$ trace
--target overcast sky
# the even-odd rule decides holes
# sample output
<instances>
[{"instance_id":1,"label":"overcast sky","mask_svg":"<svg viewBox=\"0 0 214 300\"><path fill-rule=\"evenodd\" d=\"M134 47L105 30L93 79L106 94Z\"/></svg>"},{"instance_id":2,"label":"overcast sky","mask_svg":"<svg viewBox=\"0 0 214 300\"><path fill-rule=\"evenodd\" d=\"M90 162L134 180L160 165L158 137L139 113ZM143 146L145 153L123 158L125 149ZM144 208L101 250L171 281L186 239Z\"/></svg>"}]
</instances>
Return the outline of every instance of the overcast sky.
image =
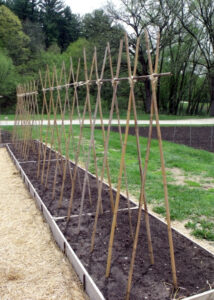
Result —
<instances>
[{"instance_id":1,"label":"overcast sky","mask_svg":"<svg viewBox=\"0 0 214 300\"><path fill-rule=\"evenodd\" d=\"M107 0L64 0L65 4L70 6L73 13L83 15L86 13L91 13L93 10L102 8L104 6L107 4ZM113 3L117 3L120 1L118 0L112 0Z\"/></svg>"}]
</instances>

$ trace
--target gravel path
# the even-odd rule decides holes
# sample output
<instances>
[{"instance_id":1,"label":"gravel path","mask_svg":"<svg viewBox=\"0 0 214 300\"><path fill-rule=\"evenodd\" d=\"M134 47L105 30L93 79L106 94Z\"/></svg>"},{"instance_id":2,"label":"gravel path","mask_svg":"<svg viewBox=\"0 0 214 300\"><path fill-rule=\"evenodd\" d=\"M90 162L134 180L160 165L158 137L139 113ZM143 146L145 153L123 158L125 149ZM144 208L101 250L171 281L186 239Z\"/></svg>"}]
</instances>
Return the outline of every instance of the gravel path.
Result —
<instances>
[{"instance_id":1,"label":"gravel path","mask_svg":"<svg viewBox=\"0 0 214 300\"><path fill-rule=\"evenodd\" d=\"M44 223L43 219L33 200L24 185L5 148L0 148L0 220L0 297L1 300L10 300L14 299L19 300L50 300L55 299L69 300L78 299L76 300L88 299L82 289L79 281L69 262L58 248L53 240L49 229L46 223Z\"/></svg>"}]
</instances>

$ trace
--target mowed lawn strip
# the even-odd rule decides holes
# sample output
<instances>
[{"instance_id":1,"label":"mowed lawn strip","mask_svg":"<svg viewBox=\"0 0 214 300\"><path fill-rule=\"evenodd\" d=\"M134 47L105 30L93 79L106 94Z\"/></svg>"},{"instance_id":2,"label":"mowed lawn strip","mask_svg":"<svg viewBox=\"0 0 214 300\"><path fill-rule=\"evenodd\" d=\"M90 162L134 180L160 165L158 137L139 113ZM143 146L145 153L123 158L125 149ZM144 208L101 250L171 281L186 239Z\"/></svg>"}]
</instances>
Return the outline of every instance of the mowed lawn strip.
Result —
<instances>
[{"instance_id":1,"label":"mowed lawn strip","mask_svg":"<svg viewBox=\"0 0 214 300\"><path fill-rule=\"evenodd\" d=\"M202 115L174 115L160 114L159 116L160 120L176 120L195 119L199 119L197 120L210 118L210 116L206 114ZM15 120L15 114L9 114L3 113L5 114L0 114L0 121ZM139 120L149 120L150 118L150 114L142 113L140 112L138 115ZM127 111L125 110L120 112L120 118L122 119L126 119L127 115ZM109 119L109 111L104 111L103 114L104 119ZM56 117L58 121L62 119L62 118L61 114L57 113ZM36 121L37 120L41 120L43 115L39 114L41 115L35 116ZM64 117L65 120L69 120L70 116L67 112ZM73 119L77 120L79 118L77 113L74 113ZM43 118L43 119L47 120L49 115L45 114L44 113ZM117 119L117 115L114 111L113 118L113 119ZM53 120L54 119L54 115L52 113L49 119ZM134 119L134 115L131 111L131 119ZM90 118L89 117L88 113L86 111L86 119ZM82 109L83 111L83 106Z\"/></svg>"}]
</instances>

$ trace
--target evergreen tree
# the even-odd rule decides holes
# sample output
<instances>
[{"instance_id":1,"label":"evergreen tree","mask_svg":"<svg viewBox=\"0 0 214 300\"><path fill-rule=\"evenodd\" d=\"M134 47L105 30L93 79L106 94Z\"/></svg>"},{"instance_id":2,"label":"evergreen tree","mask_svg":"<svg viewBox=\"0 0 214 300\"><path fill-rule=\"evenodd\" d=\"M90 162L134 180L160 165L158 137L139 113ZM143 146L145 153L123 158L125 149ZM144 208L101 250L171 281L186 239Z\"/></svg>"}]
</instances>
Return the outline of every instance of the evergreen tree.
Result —
<instances>
[{"instance_id":1,"label":"evergreen tree","mask_svg":"<svg viewBox=\"0 0 214 300\"><path fill-rule=\"evenodd\" d=\"M58 44L63 52L69 45L71 43L77 40L80 34L80 26L81 28L80 21L77 15L73 14L72 15L71 9L67 6L64 10L61 16L59 17L58 22L58 27L59 33L58 40Z\"/></svg>"},{"instance_id":2,"label":"evergreen tree","mask_svg":"<svg viewBox=\"0 0 214 300\"><path fill-rule=\"evenodd\" d=\"M43 29L45 36L45 42L46 48L48 48L53 44L58 42L59 34L58 24L59 20L62 16L64 8L64 3L60 0L41 0L40 4L41 12L41 21L43 25Z\"/></svg>"},{"instance_id":3,"label":"evergreen tree","mask_svg":"<svg viewBox=\"0 0 214 300\"><path fill-rule=\"evenodd\" d=\"M32 22L38 22L39 14L38 5L40 1L38 0L6 0L5 3L5 5L13 11L19 18L22 21L30 20Z\"/></svg>"},{"instance_id":4,"label":"evergreen tree","mask_svg":"<svg viewBox=\"0 0 214 300\"><path fill-rule=\"evenodd\" d=\"M33 57L36 54L41 52L45 47L44 39L45 41L44 35L41 24L37 22L33 22L28 19L27 20L23 22L23 30L28 37L30 38L29 47L31 51L31 55L29 56Z\"/></svg>"},{"instance_id":5,"label":"evergreen tree","mask_svg":"<svg viewBox=\"0 0 214 300\"><path fill-rule=\"evenodd\" d=\"M113 23L113 19L106 15L104 11L102 10L96 10L91 14L86 14L83 20L82 29L82 34L86 39L91 41L97 46L98 52L104 53L104 50L106 46L107 42L110 42L111 48L113 52L111 53L114 53L114 49L115 49L117 54L120 39L124 36L124 28L121 26Z\"/></svg>"}]
</instances>

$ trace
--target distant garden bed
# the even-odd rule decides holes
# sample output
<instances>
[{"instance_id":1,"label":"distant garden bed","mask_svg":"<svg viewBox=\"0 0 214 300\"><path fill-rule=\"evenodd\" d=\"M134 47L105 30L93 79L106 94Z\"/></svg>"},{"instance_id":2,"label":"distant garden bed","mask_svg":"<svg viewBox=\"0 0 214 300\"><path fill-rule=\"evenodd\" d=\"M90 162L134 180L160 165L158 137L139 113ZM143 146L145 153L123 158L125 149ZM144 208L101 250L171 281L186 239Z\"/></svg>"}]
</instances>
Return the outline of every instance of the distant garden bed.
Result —
<instances>
[{"instance_id":1,"label":"distant garden bed","mask_svg":"<svg viewBox=\"0 0 214 300\"><path fill-rule=\"evenodd\" d=\"M200 126L202 127L194 126L171 126L167 127L165 126L161 126L162 139L164 140L192 147L198 149L214 152L214 126ZM141 136L148 137L148 133L149 127L139 127L139 133ZM157 133L156 128L153 128L152 137L153 138L157 139ZM135 135L135 131L134 127L129 127L129 134ZM113 131L118 132L118 126L112 126L111 129ZM125 127L121 127L121 131L125 132Z\"/></svg>"}]
</instances>

